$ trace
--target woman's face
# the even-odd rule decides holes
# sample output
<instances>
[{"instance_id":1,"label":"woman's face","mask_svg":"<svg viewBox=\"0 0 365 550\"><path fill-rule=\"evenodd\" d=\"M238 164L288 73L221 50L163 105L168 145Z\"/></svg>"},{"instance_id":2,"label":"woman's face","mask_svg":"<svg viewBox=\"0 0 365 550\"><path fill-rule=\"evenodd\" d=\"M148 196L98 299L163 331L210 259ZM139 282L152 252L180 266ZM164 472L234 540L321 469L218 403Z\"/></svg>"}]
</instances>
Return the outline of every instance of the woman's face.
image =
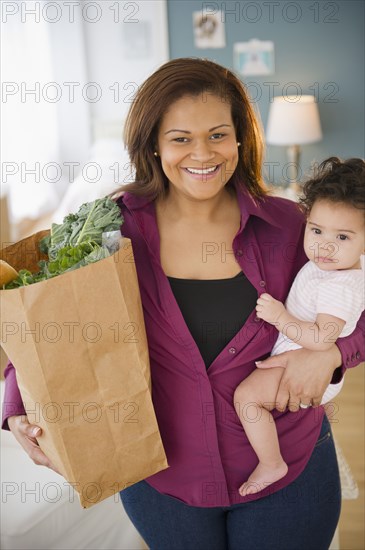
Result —
<instances>
[{"instance_id":1,"label":"woman's face","mask_svg":"<svg viewBox=\"0 0 365 550\"><path fill-rule=\"evenodd\" d=\"M232 120L230 104L215 95L205 94L195 97L185 96L173 103L163 117L158 134L158 152L160 156L163 170L174 190L190 198L199 199L205 199L212 198L222 190L234 172L238 162L238 149L234 125Z\"/></svg>"}]
</instances>

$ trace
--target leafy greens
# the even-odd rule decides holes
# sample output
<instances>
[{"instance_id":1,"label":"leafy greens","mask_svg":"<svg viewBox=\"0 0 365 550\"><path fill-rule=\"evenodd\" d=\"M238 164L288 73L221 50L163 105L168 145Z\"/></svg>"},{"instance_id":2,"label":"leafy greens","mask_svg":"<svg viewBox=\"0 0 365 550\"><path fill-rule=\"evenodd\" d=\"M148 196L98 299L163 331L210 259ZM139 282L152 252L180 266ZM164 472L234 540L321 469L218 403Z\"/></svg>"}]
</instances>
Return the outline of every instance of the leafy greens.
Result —
<instances>
[{"instance_id":1,"label":"leafy greens","mask_svg":"<svg viewBox=\"0 0 365 550\"><path fill-rule=\"evenodd\" d=\"M100 260L110 255L108 248L102 245L102 239L103 233L119 230L124 221L119 208L115 201L107 197L82 205L76 214L70 214L65 217L62 224L52 224L50 234L43 238L39 244L40 250L49 256L49 261L43 260L39 262L40 271L34 275L27 270L20 270L17 278L5 286L6 290L31 284L45 280L66 272Z\"/></svg>"},{"instance_id":2,"label":"leafy greens","mask_svg":"<svg viewBox=\"0 0 365 550\"><path fill-rule=\"evenodd\" d=\"M108 197L96 200L90 203L86 203L81 206L76 214L70 214L65 217L62 224L52 224L51 228L50 235L43 238L40 243L40 247L41 251L47 253L50 259L55 259L58 251L66 245L76 246L82 243L89 242L93 242L101 245L103 232L115 231L119 229L124 220L121 214L117 203Z\"/></svg>"}]
</instances>

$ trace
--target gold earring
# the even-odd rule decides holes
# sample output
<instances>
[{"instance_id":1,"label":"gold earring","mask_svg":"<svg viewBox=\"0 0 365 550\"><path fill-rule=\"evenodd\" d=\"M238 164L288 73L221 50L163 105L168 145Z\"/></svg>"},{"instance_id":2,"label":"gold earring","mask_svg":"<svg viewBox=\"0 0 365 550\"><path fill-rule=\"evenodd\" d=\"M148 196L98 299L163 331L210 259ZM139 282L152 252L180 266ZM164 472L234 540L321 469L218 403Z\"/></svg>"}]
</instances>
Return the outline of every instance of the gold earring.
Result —
<instances>
[{"instance_id":1,"label":"gold earring","mask_svg":"<svg viewBox=\"0 0 365 550\"><path fill-rule=\"evenodd\" d=\"M154 155L156 157L158 157L158 154L155 150Z\"/></svg>"},{"instance_id":2,"label":"gold earring","mask_svg":"<svg viewBox=\"0 0 365 550\"><path fill-rule=\"evenodd\" d=\"M237 143L238 148L241 144L241 142L237 142Z\"/></svg>"}]
</instances>

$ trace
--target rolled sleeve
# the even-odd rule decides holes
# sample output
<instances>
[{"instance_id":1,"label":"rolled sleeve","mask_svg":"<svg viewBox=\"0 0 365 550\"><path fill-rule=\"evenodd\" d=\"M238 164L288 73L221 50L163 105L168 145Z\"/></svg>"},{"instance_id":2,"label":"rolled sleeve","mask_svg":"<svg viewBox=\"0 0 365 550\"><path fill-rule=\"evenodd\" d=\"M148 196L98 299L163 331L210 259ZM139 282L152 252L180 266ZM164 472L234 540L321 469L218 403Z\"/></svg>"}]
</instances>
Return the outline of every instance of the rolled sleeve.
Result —
<instances>
[{"instance_id":1,"label":"rolled sleeve","mask_svg":"<svg viewBox=\"0 0 365 550\"><path fill-rule=\"evenodd\" d=\"M364 361L365 361L365 312L363 312L353 333L347 337L339 338L336 343L341 353L342 359L341 371L343 375L347 369L355 367Z\"/></svg>"},{"instance_id":2,"label":"rolled sleeve","mask_svg":"<svg viewBox=\"0 0 365 550\"><path fill-rule=\"evenodd\" d=\"M17 383L16 376L16 372L13 364L9 361L4 371L5 383L5 389L2 410L2 429L6 430L10 430L8 423L8 417L16 415L26 415L21 396Z\"/></svg>"}]
</instances>

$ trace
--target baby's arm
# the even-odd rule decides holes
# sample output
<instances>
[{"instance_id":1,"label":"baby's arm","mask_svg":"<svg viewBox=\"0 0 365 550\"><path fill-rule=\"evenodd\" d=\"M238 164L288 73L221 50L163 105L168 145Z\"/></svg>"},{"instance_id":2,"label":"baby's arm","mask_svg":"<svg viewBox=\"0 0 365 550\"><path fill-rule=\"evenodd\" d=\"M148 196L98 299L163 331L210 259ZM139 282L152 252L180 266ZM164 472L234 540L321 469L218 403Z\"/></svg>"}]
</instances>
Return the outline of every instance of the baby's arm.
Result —
<instances>
[{"instance_id":1,"label":"baby's arm","mask_svg":"<svg viewBox=\"0 0 365 550\"><path fill-rule=\"evenodd\" d=\"M302 347L310 350L321 351L325 351L331 348L341 333L346 321L332 315L322 313L318 315L314 322L310 322L301 320L288 313L284 305L267 293L263 293L258 299L256 309L258 317L273 325L282 333L290 339Z\"/></svg>"}]
</instances>

